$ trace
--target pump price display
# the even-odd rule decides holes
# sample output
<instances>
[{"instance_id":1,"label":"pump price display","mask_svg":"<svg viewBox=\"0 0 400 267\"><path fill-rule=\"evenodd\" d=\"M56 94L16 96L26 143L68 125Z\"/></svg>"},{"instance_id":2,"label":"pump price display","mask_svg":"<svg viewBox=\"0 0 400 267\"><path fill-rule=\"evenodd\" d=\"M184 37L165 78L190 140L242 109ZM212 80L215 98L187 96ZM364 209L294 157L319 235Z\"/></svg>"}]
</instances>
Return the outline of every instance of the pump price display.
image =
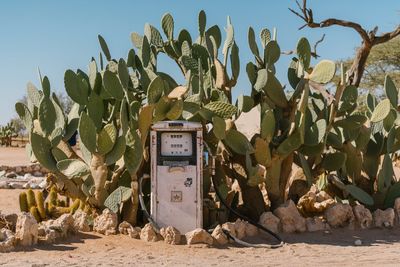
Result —
<instances>
[{"instance_id":1,"label":"pump price display","mask_svg":"<svg viewBox=\"0 0 400 267\"><path fill-rule=\"evenodd\" d=\"M192 134L188 132L165 132L161 134L161 156L191 156L193 152Z\"/></svg>"}]
</instances>

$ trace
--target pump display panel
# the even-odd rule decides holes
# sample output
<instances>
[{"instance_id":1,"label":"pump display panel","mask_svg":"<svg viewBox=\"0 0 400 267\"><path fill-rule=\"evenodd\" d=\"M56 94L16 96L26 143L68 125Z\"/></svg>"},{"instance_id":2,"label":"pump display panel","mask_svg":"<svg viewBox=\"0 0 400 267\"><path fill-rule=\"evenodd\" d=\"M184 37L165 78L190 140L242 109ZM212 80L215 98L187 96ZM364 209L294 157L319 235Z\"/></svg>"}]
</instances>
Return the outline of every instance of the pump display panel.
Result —
<instances>
[{"instance_id":1,"label":"pump display panel","mask_svg":"<svg viewBox=\"0 0 400 267\"><path fill-rule=\"evenodd\" d=\"M192 133L186 132L165 132L161 134L161 156L193 156L193 146Z\"/></svg>"},{"instance_id":2,"label":"pump display panel","mask_svg":"<svg viewBox=\"0 0 400 267\"><path fill-rule=\"evenodd\" d=\"M169 166L176 165L196 165L197 160L196 157L196 132L174 131L161 131L157 133L157 141L159 149L157 155L157 161L159 165Z\"/></svg>"}]
</instances>

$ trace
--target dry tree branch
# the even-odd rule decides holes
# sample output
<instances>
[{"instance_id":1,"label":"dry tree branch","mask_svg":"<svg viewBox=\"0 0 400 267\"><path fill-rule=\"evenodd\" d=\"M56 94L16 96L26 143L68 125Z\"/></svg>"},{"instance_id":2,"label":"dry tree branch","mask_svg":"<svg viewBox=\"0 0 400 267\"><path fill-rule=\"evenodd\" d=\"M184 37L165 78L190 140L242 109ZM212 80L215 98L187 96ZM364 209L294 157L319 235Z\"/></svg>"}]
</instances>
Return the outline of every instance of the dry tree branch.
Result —
<instances>
[{"instance_id":1,"label":"dry tree branch","mask_svg":"<svg viewBox=\"0 0 400 267\"><path fill-rule=\"evenodd\" d=\"M291 8L288 9L294 14L303 20L306 23L298 29L300 30L307 26L310 28L324 28L332 26L340 26L354 29L359 34L362 39L361 45L357 51L351 67L347 72L350 84L357 86L359 86L365 67L366 61L373 46L386 42L400 35L400 24L393 31L385 33L381 35L377 35L378 26L371 31L365 30L360 24L350 21L333 18L326 19L319 22L314 21L313 13L311 8L307 8L307 0L304 0L302 5L296 0L296 4L298 8L297 11Z\"/></svg>"}]
</instances>

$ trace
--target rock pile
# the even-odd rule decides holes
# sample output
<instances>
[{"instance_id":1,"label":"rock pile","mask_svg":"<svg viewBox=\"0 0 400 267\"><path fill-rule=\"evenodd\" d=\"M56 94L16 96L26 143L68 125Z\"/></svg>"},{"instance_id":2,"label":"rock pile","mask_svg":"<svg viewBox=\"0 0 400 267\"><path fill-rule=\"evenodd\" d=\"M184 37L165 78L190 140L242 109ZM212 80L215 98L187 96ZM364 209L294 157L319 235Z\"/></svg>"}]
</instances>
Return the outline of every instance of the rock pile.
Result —
<instances>
[{"instance_id":1,"label":"rock pile","mask_svg":"<svg viewBox=\"0 0 400 267\"><path fill-rule=\"evenodd\" d=\"M86 213L80 210L72 214L65 214L54 220L49 220L38 223L30 213L11 214L5 215L0 213L0 252L13 251L16 246L32 246L38 243L51 244L78 232L88 232L92 230L89 222L93 221L93 231L106 235L119 233L135 239L140 239L147 242L163 241L168 244L175 245L184 244L191 245L195 244L218 245L224 245L234 241L226 235L240 239L255 236L260 233L258 228L247 222L239 219L234 222L227 222L221 225L217 225L211 234L204 229L198 228L183 234L173 226L162 227L159 232L149 223L142 228L133 226L125 221L118 225L118 215L107 208L102 213L93 219ZM260 224L275 233L281 232L285 233L326 231L332 228L343 227L365 229L373 227L382 228L391 228L400 224L400 197L395 202L395 207L384 210L377 210L372 213L362 205L351 206L347 204L337 203L328 206L322 215L304 218L291 199L272 212L264 212L260 217Z\"/></svg>"}]
</instances>

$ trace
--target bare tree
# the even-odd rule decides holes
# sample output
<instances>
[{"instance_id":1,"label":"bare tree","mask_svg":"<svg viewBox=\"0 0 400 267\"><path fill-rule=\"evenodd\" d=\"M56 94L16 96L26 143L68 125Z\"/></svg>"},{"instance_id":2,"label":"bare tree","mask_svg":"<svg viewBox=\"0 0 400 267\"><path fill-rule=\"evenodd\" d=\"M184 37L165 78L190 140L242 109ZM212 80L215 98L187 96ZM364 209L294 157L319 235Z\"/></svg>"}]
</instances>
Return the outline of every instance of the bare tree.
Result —
<instances>
[{"instance_id":1,"label":"bare tree","mask_svg":"<svg viewBox=\"0 0 400 267\"><path fill-rule=\"evenodd\" d=\"M335 25L354 29L358 33L362 39L362 42L360 46L357 50L350 69L347 71L348 83L358 87L365 69L365 65L372 48L376 45L387 42L400 34L400 24L392 31L377 35L378 27L376 26L372 31L368 31L359 24L351 21L342 20L334 18L329 18L318 22L314 21L313 12L311 8L307 8L307 0L303 0L302 5L296 0L298 11L290 8L288 9L297 16L304 20L305 24L298 29L303 29L304 27L315 28L323 28L333 26Z\"/></svg>"}]
</instances>

